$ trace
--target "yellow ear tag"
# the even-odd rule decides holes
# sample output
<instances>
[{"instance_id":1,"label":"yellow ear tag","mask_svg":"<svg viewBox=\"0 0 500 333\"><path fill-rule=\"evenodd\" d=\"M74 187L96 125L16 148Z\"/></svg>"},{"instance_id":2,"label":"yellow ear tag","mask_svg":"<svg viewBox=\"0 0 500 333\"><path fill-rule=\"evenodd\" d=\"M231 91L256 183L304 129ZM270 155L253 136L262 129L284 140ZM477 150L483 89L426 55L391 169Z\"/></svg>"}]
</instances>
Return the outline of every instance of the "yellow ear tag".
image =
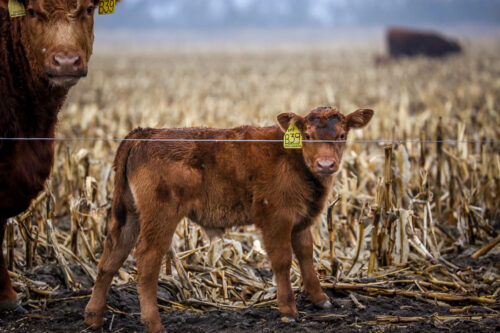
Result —
<instances>
[{"instance_id":1,"label":"yellow ear tag","mask_svg":"<svg viewBox=\"0 0 500 333\"><path fill-rule=\"evenodd\" d=\"M9 0L8 4L8 8L10 15L10 17L19 17L26 16L26 13L24 5L17 0Z\"/></svg>"},{"instance_id":2,"label":"yellow ear tag","mask_svg":"<svg viewBox=\"0 0 500 333\"><path fill-rule=\"evenodd\" d=\"M285 149L301 149L302 147L302 135L299 129L296 127L295 122L292 121L289 126L284 135L283 141L283 145Z\"/></svg>"},{"instance_id":3,"label":"yellow ear tag","mask_svg":"<svg viewBox=\"0 0 500 333\"><path fill-rule=\"evenodd\" d=\"M99 1L98 10L98 14L101 15L113 14L115 10L115 6L116 2L115 0L101 0Z\"/></svg>"}]
</instances>

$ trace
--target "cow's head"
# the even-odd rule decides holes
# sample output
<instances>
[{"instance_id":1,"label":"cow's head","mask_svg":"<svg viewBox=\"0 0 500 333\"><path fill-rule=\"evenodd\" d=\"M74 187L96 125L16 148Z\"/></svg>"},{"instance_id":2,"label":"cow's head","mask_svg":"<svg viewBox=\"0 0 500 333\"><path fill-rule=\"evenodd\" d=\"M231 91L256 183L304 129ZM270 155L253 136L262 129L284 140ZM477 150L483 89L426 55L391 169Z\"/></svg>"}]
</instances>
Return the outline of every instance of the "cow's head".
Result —
<instances>
[{"instance_id":1,"label":"cow's head","mask_svg":"<svg viewBox=\"0 0 500 333\"><path fill-rule=\"evenodd\" d=\"M346 116L343 115L334 109L327 107L322 107L314 110L304 117L291 113L283 113L277 116L278 121L281 128L285 131L293 121L302 134L303 142L302 154L307 167L315 174L319 176L330 176L338 170L342 157L349 130L353 128L362 128L369 122L375 112L370 109L360 109ZM324 143L322 142L307 142L311 140L338 140L339 142Z\"/></svg>"},{"instance_id":2,"label":"cow's head","mask_svg":"<svg viewBox=\"0 0 500 333\"><path fill-rule=\"evenodd\" d=\"M10 19L14 20L20 20L24 33L23 42L31 54L28 57L33 71L42 75L52 84L58 86L69 87L77 83L80 78L87 75L88 62L92 53L94 37L94 16L99 0L17 0L25 6L26 16ZM0 7L8 8L8 0L0 0Z\"/></svg>"},{"instance_id":3,"label":"cow's head","mask_svg":"<svg viewBox=\"0 0 500 333\"><path fill-rule=\"evenodd\" d=\"M458 41L454 40L450 40L448 45L450 50L450 53L458 53L462 51L462 49Z\"/></svg>"}]
</instances>

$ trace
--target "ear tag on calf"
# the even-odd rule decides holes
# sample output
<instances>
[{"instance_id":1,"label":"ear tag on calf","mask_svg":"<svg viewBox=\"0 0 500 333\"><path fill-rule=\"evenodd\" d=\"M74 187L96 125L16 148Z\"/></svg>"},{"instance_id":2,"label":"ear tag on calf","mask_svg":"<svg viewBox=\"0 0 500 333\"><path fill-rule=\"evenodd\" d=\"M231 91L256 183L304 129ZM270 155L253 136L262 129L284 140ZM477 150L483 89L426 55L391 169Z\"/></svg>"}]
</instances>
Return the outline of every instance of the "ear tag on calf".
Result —
<instances>
[{"instance_id":1,"label":"ear tag on calf","mask_svg":"<svg viewBox=\"0 0 500 333\"><path fill-rule=\"evenodd\" d=\"M98 6L98 14L101 15L113 14L115 10L115 6L116 2L115 0L100 0Z\"/></svg>"},{"instance_id":2,"label":"ear tag on calf","mask_svg":"<svg viewBox=\"0 0 500 333\"><path fill-rule=\"evenodd\" d=\"M10 15L10 17L19 17L26 16L26 13L24 5L18 0L9 0L8 4L8 8Z\"/></svg>"},{"instance_id":3,"label":"ear tag on calf","mask_svg":"<svg viewBox=\"0 0 500 333\"><path fill-rule=\"evenodd\" d=\"M301 149L302 147L302 134L293 121L292 121L289 126L284 135L283 141L283 145L285 149Z\"/></svg>"}]
</instances>

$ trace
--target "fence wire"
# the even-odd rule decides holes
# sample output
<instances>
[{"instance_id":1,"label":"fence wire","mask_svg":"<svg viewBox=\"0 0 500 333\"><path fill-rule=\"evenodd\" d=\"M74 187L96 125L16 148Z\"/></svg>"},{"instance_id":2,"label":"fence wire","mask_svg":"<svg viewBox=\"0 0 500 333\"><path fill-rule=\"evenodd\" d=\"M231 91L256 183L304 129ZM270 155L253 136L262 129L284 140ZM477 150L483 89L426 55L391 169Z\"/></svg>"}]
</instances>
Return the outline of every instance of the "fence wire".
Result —
<instances>
[{"instance_id":1,"label":"fence wire","mask_svg":"<svg viewBox=\"0 0 500 333\"><path fill-rule=\"evenodd\" d=\"M95 142L99 141L118 142L126 141L137 142L205 142L228 143L282 143L284 139L226 139L174 138L156 138L152 139L144 138L89 138L78 137L76 138L66 137L45 138L35 137L31 138L25 137L0 137L0 141L36 141L77 142ZM417 143L438 143L457 144L462 143L475 144L496 144L500 143L500 139L473 139L467 140L445 139L440 140L402 139L355 139L353 140L302 140L303 142L312 143L362 143L367 144L371 143L394 144Z\"/></svg>"}]
</instances>

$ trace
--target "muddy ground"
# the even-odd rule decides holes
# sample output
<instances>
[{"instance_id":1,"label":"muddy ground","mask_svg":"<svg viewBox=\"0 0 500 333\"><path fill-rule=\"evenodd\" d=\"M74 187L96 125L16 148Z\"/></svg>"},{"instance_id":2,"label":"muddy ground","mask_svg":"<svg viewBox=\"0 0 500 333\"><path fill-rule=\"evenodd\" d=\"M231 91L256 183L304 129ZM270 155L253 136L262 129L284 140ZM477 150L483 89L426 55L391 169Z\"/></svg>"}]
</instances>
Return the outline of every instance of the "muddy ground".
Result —
<instances>
[{"instance_id":1,"label":"muddy ground","mask_svg":"<svg viewBox=\"0 0 500 333\"><path fill-rule=\"evenodd\" d=\"M403 297L371 296L357 292L335 292L327 290L333 301L334 307L329 311L318 311L312 307L304 293L297 293L297 305L301 316L297 322L288 323L282 321L278 311L275 306L255 307L240 311L204 308L205 312L182 311L174 310L168 290L160 286L159 291L159 304L164 306L161 312L163 325L170 332L318 332L420 332L424 331L461 332L500 332L500 307L498 303L488 307L473 305L461 313L451 313L470 304L456 304L449 305L431 300ZM32 294L30 302L24 299L23 305L29 310L29 315L0 314L0 332L78 332L87 330L83 322L83 311L90 293L91 281L81 280L83 288L77 291L59 290L46 299ZM108 309L103 332L143 332L143 327L140 321L139 304L135 284L113 287L108 298L108 304L114 310ZM53 264L37 267L25 275L47 283L54 287L64 285L59 268ZM498 255L476 261L466 258L453 258L454 262L469 269L481 271L480 267L491 265L498 267ZM426 319L412 322L384 323L377 316L400 316L402 321L407 317L421 316ZM444 319L435 316L462 315L461 319ZM470 319L468 315L477 315L490 317ZM359 303L354 302L352 295Z\"/></svg>"}]
</instances>

